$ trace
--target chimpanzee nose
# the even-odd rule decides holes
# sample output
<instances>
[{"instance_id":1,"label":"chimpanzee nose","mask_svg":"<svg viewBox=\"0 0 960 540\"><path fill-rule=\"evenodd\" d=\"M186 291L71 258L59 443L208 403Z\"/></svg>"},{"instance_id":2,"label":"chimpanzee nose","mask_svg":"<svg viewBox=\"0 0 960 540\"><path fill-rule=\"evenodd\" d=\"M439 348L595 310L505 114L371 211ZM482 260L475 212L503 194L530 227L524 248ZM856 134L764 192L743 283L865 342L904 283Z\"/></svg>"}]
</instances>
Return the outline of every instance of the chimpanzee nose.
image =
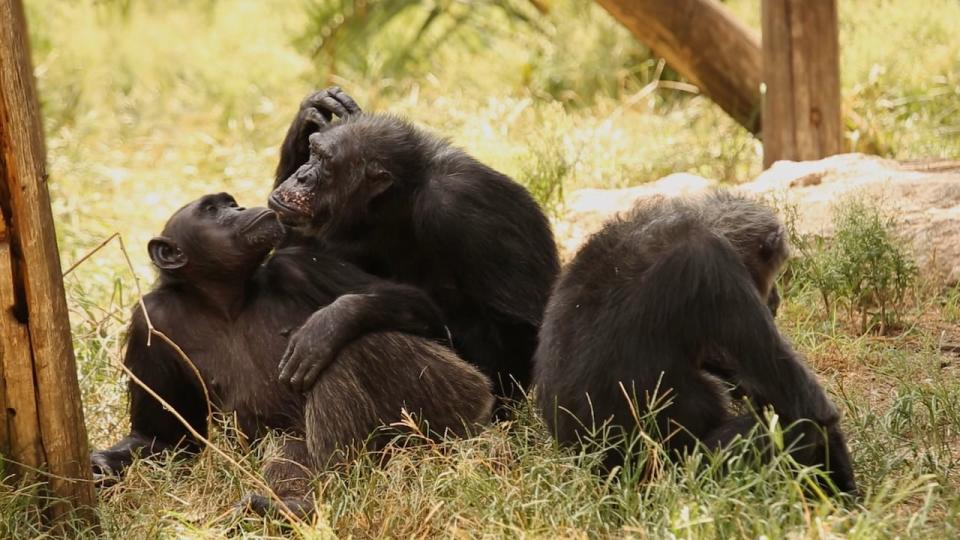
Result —
<instances>
[{"instance_id":1,"label":"chimpanzee nose","mask_svg":"<svg viewBox=\"0 0 960 540\"><path fill-rule=\"evenodd\" d=\"M296 180L298 184L304 184L308 182L313 176L313 172L308 168L304 168L306 169L296 172Z\"/></svg>"},{"instance_id":2,"label":"chimpanzee nose","mask_svg":"<svg viewBox=\"0 0 960 540\"><path fill-rule=\"evenodd\" d=\"M307 171L308 169L306 165L302 166L293 173L293 178L298 184L302 184L306 181Z\"/></svg>"}]
</instances>

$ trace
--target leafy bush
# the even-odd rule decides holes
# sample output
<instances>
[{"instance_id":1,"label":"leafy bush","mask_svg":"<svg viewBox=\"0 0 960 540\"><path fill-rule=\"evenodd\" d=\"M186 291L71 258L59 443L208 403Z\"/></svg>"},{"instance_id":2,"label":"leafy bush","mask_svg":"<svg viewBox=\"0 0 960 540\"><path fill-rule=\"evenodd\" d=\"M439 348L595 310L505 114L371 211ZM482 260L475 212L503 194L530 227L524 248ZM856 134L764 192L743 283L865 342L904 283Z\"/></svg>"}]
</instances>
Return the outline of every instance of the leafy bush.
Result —
<instances>
[{"instance_id":1,"label":"leafy bush","mask_svg":"<svg viewBox=\"0 0 960 540\"><path fill-rule=\"evenodd\" d=\"M359 82L399 94L426 79L492 95L515 91L549 101L557 100L567 104L581 105L593 103L597 96L617 97L635 91L654 78L676 79L675 71L658 69L658 59L603 9L592 2L569 0L546 2L534 0L311 0L308 6L308 22L295 45L311 57L326 80Z\"/></svg>"},{"instance_id":2,"label":"leafy bush","mask_svg":"<svg viewBox=\"0 0 960 540\"><path fill-rule=\"evenodd\" d=\"M308 5L308 24L297 43L300 49L313 57L319 69L330 78L360 79L387 87L407 79L422 77L449 63L451 54L455 63L463 62L468 57L479 55L496 47L498 41L538 29L535 6L525 0L482 0L471 2L447 0L313 0Z\"/></svg>"},{"instance_id":3,"label":"leafy bush","mask_svg":"<svg viewBox=\"0 0 960 540\"><path fill-rule=\"evenodd\" d=\"M907 291L915 284L918 272L917 266L905 252L893 232L896 218L885 216L880 207L853 199L835 207L833 218L835 231L832 237L797 233L795 210L787 217L793 243L801 255L792 262L789 278L798 285L809 286L818 291L828 312L835 306L845 309L851 318L858 317L860 332L865 333L874 329L882 335L898 325Z\"/></svg>"}]
</instances>

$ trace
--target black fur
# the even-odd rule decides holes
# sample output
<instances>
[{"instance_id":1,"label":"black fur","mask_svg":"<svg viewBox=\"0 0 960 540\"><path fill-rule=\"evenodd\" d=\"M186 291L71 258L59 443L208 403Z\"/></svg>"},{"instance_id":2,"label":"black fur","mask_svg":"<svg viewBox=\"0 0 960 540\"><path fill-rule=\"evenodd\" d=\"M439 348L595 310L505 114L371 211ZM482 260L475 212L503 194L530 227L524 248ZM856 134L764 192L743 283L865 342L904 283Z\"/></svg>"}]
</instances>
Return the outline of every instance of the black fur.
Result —
<instances>
[{"instance_id":1,"label":"black fur","mask_svg":"<svg viewBox=\"0 0 960 540\"><path fill-rule=\"evenodd\" d=\"M387 283L320 251L299 247L282 248L266 259L283 230L274 213L264 208L242 209L226 194L205 197L181 209L169 222L162 236L150 241L151 256L161 272L159 284L143 299L152 325L178 345L199 370L215 410L235 414L240 430L249 438L259 438L272 429L296 436L285 445L285 459L269 464L267 475L279 495L289 497L287 506L298 512L308 509L305 471L320 468L350 455L336 453L362 443L380 426L400 420L402 408L425 420L434 432L463 434L469 425L488 419L493 403L489 380L442 345L428 339L394 331L367 334L341 349L335 368L328 369L307 395L294 392L278 382L278 362L287 345L289 335L309 318L324 317L357 296L376 297L381 290L406 302L366 318L378 321L379 329L431 334L440 324L430 302L413 288ZM148 346L148 327L141 308L134 309L124 362L133 373L166 400L201 434L206 435L206 408L201 383L181 355L155 335ZM198 446L185 427L137 384L129 384L131 433L111 448L94 453L92 460L97 475L120 473L136 453L147 456L173 447L196 452ZM379 448L385 441L383 436L372 439L372 448Z\"/></svg>"},{"instance_id":2,"label":"black fur","mask_svg":"<svg viewBox=\"0 0 960 540\"><path fill-rule=\"evenodd\" d=\"M547 219L524 187L447 143L394 116L355 113L330 124L318 119L314 134L305 129L304 108L289 131L270 204L286 223L295 227L302 243L317 239L336 248L369 273L420 288L439 306L458 353L500 383L500 395L515 396L511 377L524 386L529 382L536 335L551 286L560 268L556 247ZM334 353L316 356L287 353L281 377L296 387L309 386L311 377L331 361ZM308 133L310 157L304 156L298 139ZM286 177L298 157L303 165Z\"/></svg>"},{"instance_id":3,"label":"black fur","mask_svg":"<svg viewBox=\"0 0 960 540\"><path fill-rule=\"evenodd\" d=\"M782 226L769 209L738 196L720 192L696 199L661 199L642 204L626 217L612 221L586 243L560 277L548 306L535 359L535 380L539 405L557 441L566 444L576 443L609 420L616 436L628 436L637 426L624 393L637 397L641 415L655 393L671 403L656 415L656 426L665 445L678 454L691 449L699 441L718 448L755 426L754 418L733 415L724 379L759 407L772 406L785 426L804 419L794 433L803 435L804 450L796 450L795 457L805 464L827 464L840 491L856 490L849 456L839 425L839 414L811 372L779 332L771 315L780 300L772 283L787 254ZM612 451L606 464L621 465L625 456ZM825 428L829 436L829 451L816 428Z\"/></svg>"}]
</instances>

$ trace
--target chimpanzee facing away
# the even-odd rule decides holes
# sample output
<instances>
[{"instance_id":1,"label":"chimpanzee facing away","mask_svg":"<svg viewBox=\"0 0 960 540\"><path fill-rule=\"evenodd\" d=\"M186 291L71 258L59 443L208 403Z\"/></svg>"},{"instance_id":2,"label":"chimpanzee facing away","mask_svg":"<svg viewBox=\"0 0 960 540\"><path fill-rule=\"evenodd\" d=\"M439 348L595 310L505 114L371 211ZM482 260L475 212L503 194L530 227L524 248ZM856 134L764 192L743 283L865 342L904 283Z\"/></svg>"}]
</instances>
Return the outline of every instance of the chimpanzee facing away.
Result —
<instances>
[{"instance_id":1,"label":"chimpanzee facing away","mask_svg":"<svg viewBox=\"0 0 960 540\"><path fill-rule=\"evenodd\" d=\"M321 239L369 273L421 288L440 309L457 353L493 378L501 396L516 396L512 379L525 386L529 381L536 336L550 289L559 269L558 255L549 223L535 201L522 186L445 142L394 116L362 114L356 104L337 87L319 92L305 100L286 137L270 205L287 225L294 226L302 241ZM322 350L302 346L295 338L282 361L281 379L297 388L308 388L320 372L335 357L337 346ZM353 339L350 320L341 317L327 342L342 345ZM331 123L334 113L343 118Z\"/></svg>"},{"instance_id":2,"label":"chimpanzee facing away","mask_svg":"<svg viewBox=\"0 0 960 540\"><path fill-rule=\"evenodd\" d=\"M626 437L638 427L625 394L637 398L642 409L655 394L670 402L654 416L665 447L678 453L692 449L699 440L709 448L721 448L757 425L753 414L738 416L731 412L726 387L729 382L756 407L772 407L785 426L797 422L790 435L803 435L793 457L805 465L825 465L835 486L844 493L856 490L850 457L839 424L839 413L811 373L779 332L771 315L779 301L773 282L788 254L782 225L768 208L739 196L719 191L696 199L659 199L642 203L623 219L614 219L584 245L560 277L548 305L535 358L535 382L538 404L554 436L563 444L574 444L608 421L615 437ZM631 457L620 452L610 452L605 463L612 467Z\"/></svg>"},{"instance_id":3,"label":"chimpanzee facing away","mask_svg":"<svg viewBox=\"0 0 960 540\"><path fill-rule=\"evenodd\" d=\"M216 410L236 414L240 431L254 439L273 429L304 437L285 440L284 459L268 464L267 478L292 511L308 513L306 470L321 468L348 456L337 451L364 443L379 426L400 420L403 409L425 421L434 433L464 434L469 426L489 420L494 400L488 379L441 344L421 336L446 335L430 301L412 287L386 283L317 250L300 247L284 248L267 257L284 232L274 212L265 208L240 209L229 194L208 195L180 209L167 224L162 235L149 243L150 258L160 270L160 284L143 299L152 325L181 347L198 369ZM342 349L335 366L327 370L306 396L292 391L278 381L278 362L287 346L289 333L310 318L325 320L351 311L358 296L368 303L384 290L397 304L364 318L367 331L395 330L365 334ZM133 314L124 362L134 374L167 401L199 432L205 435L207 404L195 373L174 349L155 336L148 346L149 327L139 307ZM199 449L185 427L132 380L130 386L131 433L111 448L92 454L95 475L119 473L137 453L146 457L170 448ZM251 504L261 512L269 506L264 497L252 497ZM390 437L384 434L371 440L371 449L380 448Z\"/></svg>"}]
</instances>

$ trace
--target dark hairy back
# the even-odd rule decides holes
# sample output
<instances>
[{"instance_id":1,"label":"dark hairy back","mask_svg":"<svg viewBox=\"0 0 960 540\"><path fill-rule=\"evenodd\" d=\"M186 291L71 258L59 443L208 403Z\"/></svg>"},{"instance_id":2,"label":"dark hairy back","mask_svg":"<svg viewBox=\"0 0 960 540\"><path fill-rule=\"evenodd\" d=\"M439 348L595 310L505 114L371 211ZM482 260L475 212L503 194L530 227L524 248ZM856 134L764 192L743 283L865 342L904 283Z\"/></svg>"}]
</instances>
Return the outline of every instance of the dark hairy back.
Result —
<instances>
[{"instance_id":1,"label":"dark hairy back","mask_svg":"<svg viewBox=\"0 0 960 540\"><path fill-rule=\"evenodd\" d=\"M756 407L772 407L800 447L790 452L801 464L829 466L833 483L843 492L856 491L851 462L839 424L839 413L805 363L778 331L773 318L776 273L787 255L783 229L771 209L741 196L720 192L692 198L656 199L641 203L633 211L615 219L590 238L563 273L548 304L535 357L534 379L539 405L552 432L561 443L573 444L607 423L622 437L637 431L639 418L651 415L664 446L681 454L700 443L716 449L753 429L759 419L751 413L738 416L730 407L730 387ZM607 453L607 466L621 464L630 454L613 451Z\"/></svg>"}]
</instances>

